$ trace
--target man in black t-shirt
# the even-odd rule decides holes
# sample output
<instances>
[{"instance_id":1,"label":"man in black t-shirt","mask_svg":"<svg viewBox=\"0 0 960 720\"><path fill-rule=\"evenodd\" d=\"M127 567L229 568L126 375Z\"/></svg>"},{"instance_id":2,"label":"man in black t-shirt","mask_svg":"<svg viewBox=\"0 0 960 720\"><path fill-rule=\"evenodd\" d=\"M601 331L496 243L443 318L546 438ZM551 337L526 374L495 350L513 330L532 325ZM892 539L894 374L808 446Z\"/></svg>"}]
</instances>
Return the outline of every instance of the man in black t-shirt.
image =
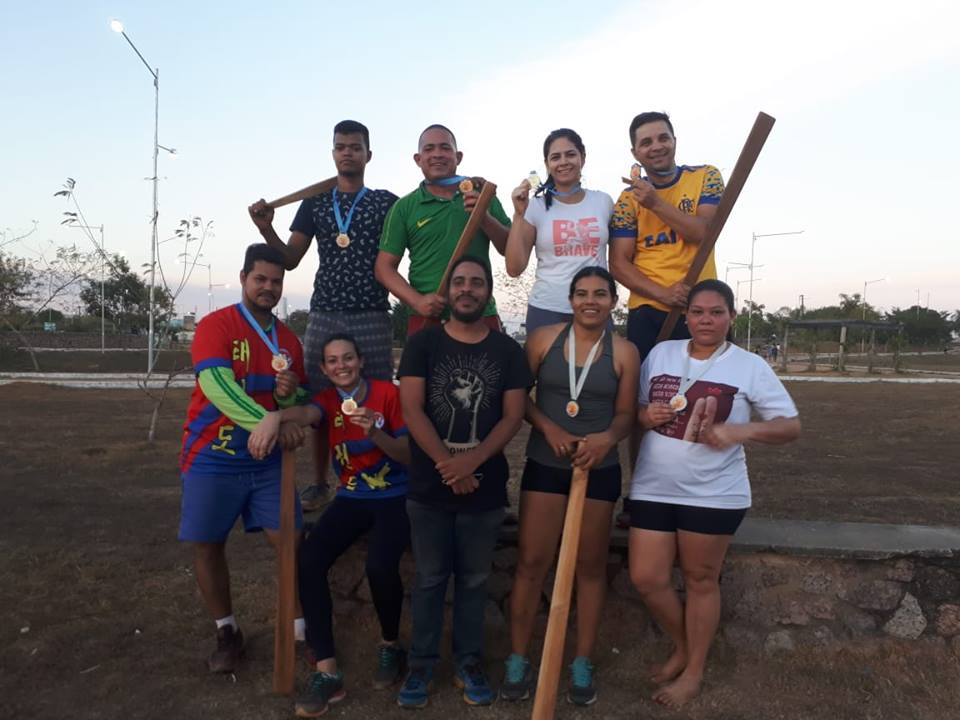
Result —
<instances>
[{"instance_id":1,"label":"man in black t-shirt","mask_svg":"<svg viewBox=\"0 0 960 720\"><path fill-rule=\"evenodd\" d=\"M334 127L333 157L337 172L337 186L333 190L302 201L290 229L291 234L287 244L282 241L272 226L274 212L262 198L249 207L250 216L266 242L284 253L287 271L296 269L316 236L320 262L316 273L304 346L305 365L314 394L331 384L321 370L323 345L327 337L339 333L348 333L355 338L364 356L364 375L369 378L393 381L392 331L387 292L373 274L384 219L397 198L392 192L364 187L365 167L372 157L367 127L358 122L345 119ZM316 435L317 484L306 489L301 497L304 510L315 510L323 502L328 454L324 432Z\"/></svg>"},{"instance_id":2,"label":"man in black t-shirt","mask_svg":"<svg viewBox=\"0 0 960 720\"><path fill-rule=\"evenodd\" d=\"M455 578L453 642L457 681L468 704L490 704L494 696L482 669L483 624L487 578L506 503L506 483L510 472L503 450L522 424L528 388L534 383L522 348L508 336L490 329L481 319L492 292L492 275L486 262L465 255L452 268L446 301L452 316L443 326L427 328L409 338L398 369L403 414L412 440L407 502L417 574L412 596L413 631L409 672L397 700L402 707L425 706L442 635L444 597L451 574Z\"/></svg>"}]
</instances>

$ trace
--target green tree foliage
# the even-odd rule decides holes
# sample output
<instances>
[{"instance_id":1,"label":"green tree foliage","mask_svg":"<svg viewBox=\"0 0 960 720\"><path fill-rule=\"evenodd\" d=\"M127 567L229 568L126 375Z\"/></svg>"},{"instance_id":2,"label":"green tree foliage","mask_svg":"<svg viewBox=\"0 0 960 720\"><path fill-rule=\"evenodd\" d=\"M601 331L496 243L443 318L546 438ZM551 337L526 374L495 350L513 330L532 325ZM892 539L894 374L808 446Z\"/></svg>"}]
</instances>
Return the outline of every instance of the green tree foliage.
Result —
<instances>
[{"instance_id":1,"label":"green tree foliage","mask_svg":"<svg viewBox=\"0 0 960 720\"><path fill-rule=\"evenodd\" d=\"M942 346L950 342L954 328L954 322L951 318L949 312L941 312L931 309L914 306L906 309L893 308L887 315L887 319L893 322L898 322L903 324L905 341L908 345L935 346Z\"/></svg>"},{"instance_id":2,"label":"green tree foliage","mask_svg":"<svg viewBox=\"0 0 960 720\"><path fill-rule=\"evenodd\" d=\"M309 312L305 310L294 310L289 316L286 323L289 328L300 337L303 338L306 332L309 316Z\"/></svg>"},{"instance_id":3,"label":"green tree foliage","mask_svg":"<svg viewBox=\"0 0 960 720\"><path fill-rule=\"evenodd\" d=\"M407 323L410 312L408 307L404 304L400 302L395 302L391 304L390 314L393 330L393 339L395 345L403 345L407 336Z\"/></svg>"},{"instance_id":4,"label":"green tree foliage","mask_svg":"<svg viewBox=\"0 0 960 720\"><path fill-rule=\"evenodd\" d=\"M26 260L0 251L0 313L7 314L19 312L31 298L37 278L35 270Z\"/></svg>"},{"instance_id":5,"label":"green tree foliage","mask_svg":"<svg viewBox=\"0 0 960 720\"><path fill-rule=\"evenodd\" d=\"M130 269L128 261L120 255L113 255L108 264L108 274L103 286L105 315L119 332L136 332L148 327L149 307L149 288L145 281ZM99 317L101 312L101 283L98 277L89 277L80 292L80 299L88 315ZM156 318L168 318L172 315L174 307L172 295L165 287L156 287L154 293L156 312Z\"/></svg>"}]
</instances>

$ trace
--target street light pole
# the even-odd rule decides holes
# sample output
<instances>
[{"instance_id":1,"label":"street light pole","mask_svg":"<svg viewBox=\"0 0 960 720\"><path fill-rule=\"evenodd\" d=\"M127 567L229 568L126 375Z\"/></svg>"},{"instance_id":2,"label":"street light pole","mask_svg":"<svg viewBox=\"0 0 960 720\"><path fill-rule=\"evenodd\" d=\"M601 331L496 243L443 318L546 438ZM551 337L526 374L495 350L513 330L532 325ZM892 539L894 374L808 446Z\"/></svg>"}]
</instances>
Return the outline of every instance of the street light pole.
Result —
<instances>
[{"instance_id":1,"label":"street light pole","mask_svg":"<svg viewBox=\"0 0 960 720\"><path fill-rule=\"evenodd\" d=\"M750 278L748 306L748 315L746 348L749 353L750 350L752 333L753 289L753 284L755 281L753 274L755 266L755 244L757 239L761 238L777 236L794 235L802 234L804 230L794 231L762 234L752 233L751 252L749 268L750 268Z\"/></svg>"}]
</instances>

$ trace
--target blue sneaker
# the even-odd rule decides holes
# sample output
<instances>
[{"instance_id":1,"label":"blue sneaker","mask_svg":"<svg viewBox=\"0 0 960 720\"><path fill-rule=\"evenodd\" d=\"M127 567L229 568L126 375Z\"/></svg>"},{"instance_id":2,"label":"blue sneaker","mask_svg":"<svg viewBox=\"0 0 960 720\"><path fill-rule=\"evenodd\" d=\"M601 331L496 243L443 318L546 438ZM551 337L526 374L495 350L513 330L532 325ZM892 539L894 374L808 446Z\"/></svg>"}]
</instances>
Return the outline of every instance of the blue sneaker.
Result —
<instances>
[{"instance_id":1,"label":"blue sneaker","mask_svg":"<svg viewBox=\"0 0 960 720\"><path fill-rule=\"evenodd\" d=\"M463 689L463 698L466 703L473 706L490 705L493 701L494 695L479 660L471 658L461 663L456 672L454 680L456 686Z\"/></svg>"},{"instance_id":2,"label":"blue sneaker","mask_svg":"<svg viewBox=\"0 0 960 720\"><path fill-rule=\"evenodd\" d=\"M529 698L533 684L533 670L528 659L516 653L512 653L505 662L505 671L504 678L499 691L500 698L509 701L521 701Z\"/></svg>"},{"instance_id":3,"label":"blue sneaker","mask_svg":"<svg viewBox=\"0 0 960 720\"><path fill-rule=\"evenodd\" d=\"M429 694L432 684L433 668L420 666L411 668L398 694L397 702L400 707L410 709L424 708L428 703Z\"/></svg>"},{"instance_id":4,"label":"blue sneaker","mask_svg":"<svg viewBox=\"0 0 960 720\"><path fill-rule=\"evenodd\" d=\"M593 681L593 673L594 667L587 657L580 656L575 658L569 669L571 673L567 696L569 702L581 706L587 706L593 704L597 698L597 691Z\"/></svg>"}]
</instances>

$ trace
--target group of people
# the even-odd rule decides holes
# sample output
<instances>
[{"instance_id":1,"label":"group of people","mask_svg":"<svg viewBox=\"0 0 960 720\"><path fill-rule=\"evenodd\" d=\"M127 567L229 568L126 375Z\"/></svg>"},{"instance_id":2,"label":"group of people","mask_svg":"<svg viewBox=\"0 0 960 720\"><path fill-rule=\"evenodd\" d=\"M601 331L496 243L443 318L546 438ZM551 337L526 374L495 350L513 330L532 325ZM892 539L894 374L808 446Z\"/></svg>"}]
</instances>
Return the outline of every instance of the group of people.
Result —
<instances>
[{"instance_id":1,"label":"group of people","mask_svg":"<svg viewBox=\"0 0 960 720\"><path fill-rule=\"evenodd\" d=\"M713 166L676 166L674 129L664 113L642 113L631 122L632 182L616 199L580 185L586 151L581 137L569 128L550 132L543 145L546 181L532 175L512 191L513 220L494 197L465 256L451 257L479 195L475 182L456 174L462 158L452 131L438 124L422 131L414 158L425 180L404 198L364 186L364 169L372 156L367 128L351 120L334 127L335 189L302 202L285 244L272 227L273 211L262 199L248 209L266 243L249 246L243 263L240 303L209 314L197 327L192 353L197 381L183 431L181 540L193 543L198 586L217 627L217 646L207 661L212 672L232 671L241 657L244 639L232 610L225 543L237 518L275 543L279 521L280 449L297 447L312 436L322 478L328 460L339 483L335 497L299 545L297 636L308 644L316 665L294 707L299 717L318 717L345 697L344 679L336 661L328 571L359 536L368 536L366 572L381 633L372 685L382 689L401 683L396 702L407 709L426 706L440 652L446 591L452 575L454 677L468 705L529 698L536 682L529 651L541 591L559 543L574 467L588 472L577 572L576 652L569 669L568 700L588 706L598 697L592 658L606 593L605 563L615 505L622 495L621 441L629 440L628 494L630 578L675 647L665 663L654 670L657 702L677 707L697 694L720 615L719 574L727 548L751 501L743 443L786 443L799 435L798 410L767 363L727 341L735 311L733 293L716 276L712 256L693 288L683 280L723 191L722 178ZM510 469L503 450L525 421L531 426L520 484L518 561L509 603L511 648L497 694L486 677L483 649L486 584L506 506ZM520 275L536 253L536 280L528 300L526 348L501 332L488 253L490 243L504 258L509 275ZM271 313L282 293L284 271L295 268L316 237L320 259L304 345ZM409 653L399 643L403 588L398 563L410 545L416 569ZM409 337L394 373L387 292L410 307ZM618 281L631 290L626 339L612 330ZM661 325L672 307L686 310L671 340L655 344ZM682 604L670 580L677 560L683 572L687 597ZM409 253L408 278L400 274L400 262Z\"/></svg>"}]
</instances>

